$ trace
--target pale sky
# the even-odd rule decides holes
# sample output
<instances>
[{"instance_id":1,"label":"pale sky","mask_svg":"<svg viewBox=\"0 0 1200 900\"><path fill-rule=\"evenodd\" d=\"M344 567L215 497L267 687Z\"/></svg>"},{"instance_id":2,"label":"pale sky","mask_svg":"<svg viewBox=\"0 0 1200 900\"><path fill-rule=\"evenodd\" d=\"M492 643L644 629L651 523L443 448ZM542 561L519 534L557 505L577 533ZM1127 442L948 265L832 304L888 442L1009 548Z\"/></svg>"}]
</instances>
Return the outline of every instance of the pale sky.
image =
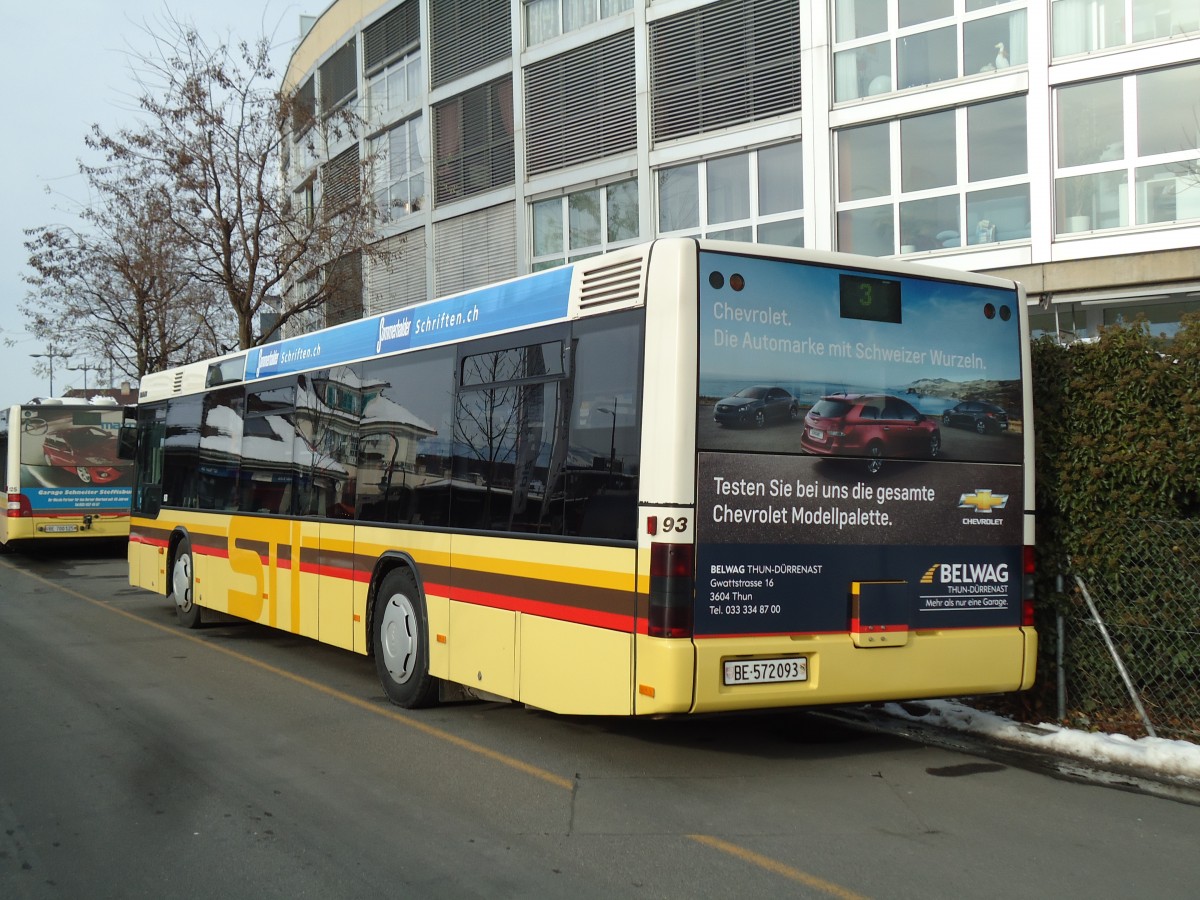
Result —
<instances>
[{"instance_id":1,"label":"pale sky","mask_svg":"<svg viewBox=\"0 0 1200 900\"><path fill-rule=\"evenodd\" d=\"M134 121L135 86L130 71L129 49L144 50L151 45L143 27L161 22L168 10L177 18L193 22L209 42L268 35L276 49L275 68L281 73L298 39L300 14L317 15L328 6L329 0L164 0L58 0L42 3L21 3L5 0L0 75L0 83L7 85L0 103L0 169L5 175L0 181L0 313L1 405L19 403L51 393L47 375L33 375L31 353L46 351L45 345L28 334L18 304L29 290L22 277L29 273L23 230L44 224L75 224L74 211L86 197L76 161L86 153L83 140L93 122L111 131ZM65 368L97 362L81 356L54 360L54 394L84 386L85 372ZM86 372L88 388L108 385L108 373Z\"/></svg>"}]
</instances>

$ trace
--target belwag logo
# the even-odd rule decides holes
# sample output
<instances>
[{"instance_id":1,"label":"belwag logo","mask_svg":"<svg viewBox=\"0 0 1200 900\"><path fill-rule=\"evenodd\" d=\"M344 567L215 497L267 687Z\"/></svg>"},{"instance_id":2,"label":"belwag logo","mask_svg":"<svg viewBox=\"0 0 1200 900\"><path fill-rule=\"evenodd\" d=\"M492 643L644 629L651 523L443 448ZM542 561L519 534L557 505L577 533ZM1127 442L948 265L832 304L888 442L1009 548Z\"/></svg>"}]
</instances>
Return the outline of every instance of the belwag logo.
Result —
<instances>
[{"instance_id":1,"label":"belwag logo","mask_svg":"<svg viewBox=\"0 0 1200 900\"><path fill-rule=\"evenodd\" d=\"M921 578L921 584L964 585L989 584L1008 584L1010 575L1008 563L957 563L947 564L937 563L930 567Z\"/></svg>"}]
</instances>

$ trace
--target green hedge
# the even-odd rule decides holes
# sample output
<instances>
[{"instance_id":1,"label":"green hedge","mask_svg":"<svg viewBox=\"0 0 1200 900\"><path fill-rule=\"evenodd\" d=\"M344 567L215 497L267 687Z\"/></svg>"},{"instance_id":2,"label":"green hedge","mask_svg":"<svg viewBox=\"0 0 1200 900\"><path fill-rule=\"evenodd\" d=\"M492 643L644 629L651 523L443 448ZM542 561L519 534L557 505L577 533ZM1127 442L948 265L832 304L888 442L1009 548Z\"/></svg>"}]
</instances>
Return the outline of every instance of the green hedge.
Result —
<instances>
[{"instance_id":1,"label":"green hedge","mask_svg":"<svg viewBox=\"0 0 1200 900\"><path fill-rule=\"evenodd\" d=\"M1200 628L1195 575L1180 567L1179 561L1200 558L1196 528L1174 528L1171 523L1200 521L1200 315L1190 315L1172 341L1152 334L1143 322L1103 329L1097 341L1063 346L1044 338L1032 344L1037 486L1038 625L1042 637L1038 684L1029 700L1042 713L1052 714L1055 678L1056 615L1086 616L1070 576L1081 573L1092 592L1112 599L1104 617L1117 630L1149 629L1138 635L1140 657L1152 659L1164 681L1200 676L1197 652L1182 652L1178 630L1158 649L1146 646L1157 628ZM1112 666L1106 659L1067 658L1068 674ZM1163 599L1179 601L1179 609L1163 610Z\"/></svg>"}]
</instances>

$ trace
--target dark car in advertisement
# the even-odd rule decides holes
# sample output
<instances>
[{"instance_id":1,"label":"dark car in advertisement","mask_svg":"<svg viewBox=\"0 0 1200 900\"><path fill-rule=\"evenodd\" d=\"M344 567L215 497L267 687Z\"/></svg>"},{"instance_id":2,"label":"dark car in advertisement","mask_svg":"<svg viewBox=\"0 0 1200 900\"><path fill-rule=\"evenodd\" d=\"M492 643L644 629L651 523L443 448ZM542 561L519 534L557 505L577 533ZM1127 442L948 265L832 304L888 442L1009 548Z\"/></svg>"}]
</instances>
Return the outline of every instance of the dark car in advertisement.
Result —
<instances>
[{"instance_id":1,"label":"dark car in advertisement","mask_svg":"<svg viewBox=\"0 0 1200 900\"><path fill-rule=\"evenodd\" d=\"M742 389L731 396L719 400L714 406L714 420L722 426L749 426L762 427L770 423L776 423L799 418L800 406L789 392L782 388L763 385L754 385Z\"/></svg>"},{"instance_id":2,"label":"dark car in advertisement","mask_svg":"<svg viewBox=\"0 0 1200 900\"><path fill-rule=\"evenodd\" d=\"M945 426L969 428L980 434L987 434L1007 431L1009 426L1007 411L998 405L981 401L963 401L943 412L942 421Z\"/></svg>"}]
</instances>

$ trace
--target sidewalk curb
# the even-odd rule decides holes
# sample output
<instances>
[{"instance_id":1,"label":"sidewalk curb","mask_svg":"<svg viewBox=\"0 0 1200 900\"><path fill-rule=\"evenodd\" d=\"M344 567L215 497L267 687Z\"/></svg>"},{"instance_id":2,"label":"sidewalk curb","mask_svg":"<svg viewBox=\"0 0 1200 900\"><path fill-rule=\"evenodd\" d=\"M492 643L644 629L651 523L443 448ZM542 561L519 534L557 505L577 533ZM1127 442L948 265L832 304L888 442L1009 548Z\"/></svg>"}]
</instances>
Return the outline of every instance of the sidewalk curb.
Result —
<instances>
[{"instance_id":1,"label":"sidewalk curb","mask_svg":"<svg viewBox=\"0 0 1200 900\"><path fill-rule=\"evenodd\" d=\"M943 722L933 709L917 701L886 705L900 708L901 712L890 711L883 704L860 707L842 707L836 717L876 731L904 736L919 742L975 755L990 757L1071 780L1143 793L1200 806L1200 779L1163 772L1147 766L1138 766L1094 758L1055 747L1043 748L998 734L954 727ZM1009 721L1022 733L1034 739L1051 738L1060 732L1048 728Z\"/></svg>"}]
</instances>

